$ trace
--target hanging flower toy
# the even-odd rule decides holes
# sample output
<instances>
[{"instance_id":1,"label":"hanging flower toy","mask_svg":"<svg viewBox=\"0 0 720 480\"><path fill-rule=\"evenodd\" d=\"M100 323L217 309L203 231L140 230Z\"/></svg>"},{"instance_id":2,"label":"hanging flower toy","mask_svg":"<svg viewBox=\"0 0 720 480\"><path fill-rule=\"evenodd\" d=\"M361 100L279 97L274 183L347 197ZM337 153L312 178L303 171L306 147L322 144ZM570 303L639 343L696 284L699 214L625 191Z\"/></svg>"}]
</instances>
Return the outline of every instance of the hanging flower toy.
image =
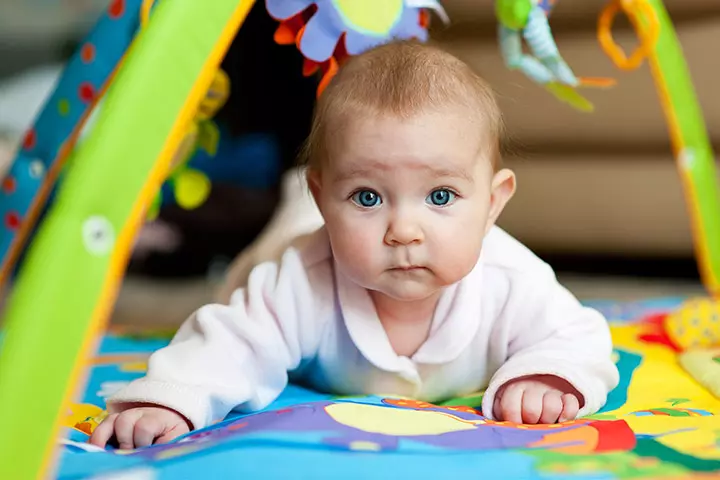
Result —
<instances>
[{"instance_id":1,"label":"hanging flower toy","mask_svg":"<svg viewBox=\"0 0 720 480\"><path fill-rule=\"evenodd\" d=\"M317 91L319 95L335 74L340 66L349 56L356 55L385 42L390 38L427 40L429 20L428 8L436 11L444 19L448 18L437 0L316 0L265 0L268 13L281 23L275 34L276 42L284 45L295 44L305 58L303 73L307 77L320 71L323 76Z\"/></svg>"}]
</instances>

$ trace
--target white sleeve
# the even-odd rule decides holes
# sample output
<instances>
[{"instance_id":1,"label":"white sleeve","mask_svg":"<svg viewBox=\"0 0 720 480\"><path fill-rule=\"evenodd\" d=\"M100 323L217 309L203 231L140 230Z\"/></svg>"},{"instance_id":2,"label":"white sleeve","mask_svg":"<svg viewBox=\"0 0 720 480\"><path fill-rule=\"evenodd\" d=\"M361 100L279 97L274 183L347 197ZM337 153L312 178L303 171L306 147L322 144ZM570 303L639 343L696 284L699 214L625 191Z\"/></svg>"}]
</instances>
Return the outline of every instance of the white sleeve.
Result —
<instances>
[{"instance_id":1,"label":"white sleeve","mask_svg":"<svg viewBox=\"0 0 720 480\"><path fill-rule=\"evenodd\" d=\"M619 374L612 357L612 343L609 327L605 318L596 310L583 306L568 290L558 283L552 270L549 265L540 272L521 277L511 284L510 297L502 314L510 325L506 335L507 347L507 360L493 375L483 400L483 410L487 416L493 418L493 402L498 389L511 380L530 375L553 375L564 379L577 389L583 397L580 401L584 403L578 415L583 416L595 413L605 404L608 393L619 383Z\"/></svg>"},{"instance_id":2,"label":"white sleeve","mask_svg":"<svg viewBox=\"0 0 720 480\"><path fill-rule=\"evenodd\" d=\"M222 419L233 409L258 410L270 404L284 389L288 380L287 372L296 369L302 359L314 355L320 337L319 326L313 314L313 297L307 272L297 251L291 249L286 252L280 264L270 262L257 266L250 275L247 288L236 290L229 305L209 305L200 309L182 325L170 345L154 353L149 360L147 375L133 382L107 400L110 411L123 409L123 404L138 402L167 406L185 416L196 430Z\"/></svg>"}]
</instances>

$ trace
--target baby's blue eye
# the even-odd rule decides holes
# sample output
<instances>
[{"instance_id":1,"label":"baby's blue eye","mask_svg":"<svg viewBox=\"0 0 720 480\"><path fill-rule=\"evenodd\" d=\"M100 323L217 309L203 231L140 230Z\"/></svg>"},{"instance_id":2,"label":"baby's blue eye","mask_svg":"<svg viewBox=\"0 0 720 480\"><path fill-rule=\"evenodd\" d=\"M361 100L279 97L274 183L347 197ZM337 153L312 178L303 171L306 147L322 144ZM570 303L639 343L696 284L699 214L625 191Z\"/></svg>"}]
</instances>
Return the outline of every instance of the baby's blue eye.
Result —
<instances>
[{"instance_id":1,"label":"baby's blue eye","mask_svg":"<svg viewBox=\"0 0 720 480\"><path fill-rule=\"evenodd\" d=\"M361 190L353 195L352 198L353 202L362 207L369 208L374 207L380 204L381 202L380 196L375 192L371 190Z\"/></svg>"},{"instance_id":2,"label":"baby's blue eye","mask_svg":"<svg viewBox=\"0 0 720 480\"><path fill-rule=\"evenodd\" d=\"M430 193L425 201L435 206L445 206L449 204L454 200L456 195L451 191L447 189L437 189Z\"/></svg>"}]
</instances>

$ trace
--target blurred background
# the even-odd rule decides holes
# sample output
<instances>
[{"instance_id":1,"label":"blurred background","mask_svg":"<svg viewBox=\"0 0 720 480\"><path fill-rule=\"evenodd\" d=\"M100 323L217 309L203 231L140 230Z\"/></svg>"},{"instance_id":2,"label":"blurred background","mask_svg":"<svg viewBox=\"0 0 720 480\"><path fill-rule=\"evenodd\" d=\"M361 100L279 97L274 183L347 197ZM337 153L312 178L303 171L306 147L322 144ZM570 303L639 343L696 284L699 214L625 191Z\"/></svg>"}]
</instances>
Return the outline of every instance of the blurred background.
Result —
<instances>
[{"instance_id":1,"label":"blurred background","mask_svg":"<svg viewBox=\"0 0 720 480\"><path fill-rule=\"evenodd\" d=\"M647 296L701 294L685 202L671 152L666 124L647 64L634 72L618 71L601 50L596 37L597 19L605 0L561 0L550 21L562 55L578 75L615 77L619 84L610 90L582 91L597 105L593 114L575 111L503 64L497 44L492 0L443 0L453 24L446 27L434 21L432 37L474 67L498 90L514 149L505 162L518 173L519 191L501 219L501 225L552 264L571 289L583 299L639 299ZM302 57L293 47L277 46L272 39L277 24L265 13L263 2L258 2L222 65L234 79L232 98L217 118L223 129L231 133L232 142L227 146L239 163L222 163L209 200L193 212L171 207L163 210L159 224L147 229L135 254L114 315L114 322L176 324L200 305L209 301L229 262L259 234L278 206L281 174L291 167L308 129L317 80L302 77ZM51 90L63 66L109 0L0 0L0 165L7 165L20 139ZM720 3L716 0L665 0L685 52L716 152L720 151L720 95L716 94L720 71ZM617 21L614 36L629 52L636 44L635 35L627 21ZM247 165L259 166L249 176Z\"/></svg>"}]
</instances>

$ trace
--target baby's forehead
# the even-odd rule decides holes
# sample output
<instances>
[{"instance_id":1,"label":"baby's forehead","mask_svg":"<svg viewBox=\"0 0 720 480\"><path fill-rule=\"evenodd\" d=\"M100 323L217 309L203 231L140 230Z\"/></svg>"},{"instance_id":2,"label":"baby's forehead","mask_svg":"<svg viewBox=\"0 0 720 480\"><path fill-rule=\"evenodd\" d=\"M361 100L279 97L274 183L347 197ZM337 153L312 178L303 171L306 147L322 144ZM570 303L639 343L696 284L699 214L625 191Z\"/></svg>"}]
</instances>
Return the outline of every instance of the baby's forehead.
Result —
<instances>
[{"instance_id":1,"label":"baby's forehead","mask_svg":"<svg viewBox=\"0 0 720 480\"><path fill-rule=\"evenodd\" d=\"M403 154L407 151L416 151L420 154L432 155L442 158L460 150L478 150L484 145L491 145L496 143L498 137L482 114L474 115L460 108L449 108L441 110L425 110L409 115L401 116L385 112L360 112L356 115L349 114L341 121L334 124L336 127L326 133L323 140L328 151L335 150L362 149L371 157L387 154Z\"/></svg>"},{"instance_id":2,"label":"baby's forehead","mask_svg":"<svg viewBox=\"0 0 720 480\"><path fill-rule=\"evenodd\" d=\"M319 137L315 137L316 145L323 153L321 163L327 164L352 159L370 160L380 158L392 161L407 158L424 160L435 165L452 160L462 159L467 165L480 158L494 166L498 150L498 136L489 112L474 109L467 105L457 105L450 103L441 107L420 107L413 111L398 113L353 102L340 111L325 117L327 126Z\"/></svg>"},{"instance_id":3,"label":"baby's forehead","mask_svg":"<svg viewBox=\"0 0 720 480\"><path fill-rule=\"evenodd\" d=\"M443 126L452 125L454 130L465 130L474 137L487 137L495 135L494 122L491 112L485 111L465 105L457 105L449 103L440 107L425 108L419 105L419 108L400 113L380 108L364 106L360 101L355 105L335 112L328 116L329 123L335 127L326 132L325 141L332 141L335 137L356 135L360 130L376 128L387 129L401 128L405 125L420 124L433 126L439 134Z\"/></svg>"},{"instance_id":4,"label":"baby's forehead","mask_svg":"<svg viewBox=\"0 0 720 480\"><path fill-rule=\"evenodd\" d=\"M491 108L486 108L485 103L474 101L469 98L449 97L440 103L409 102L401 108L395 106L382 104L378 105L375 101L366 99L362 93L358 91L358 94L349 99L333 106L330 100L331 107L327 109L327 116L347 120L372 120L378 118L394 118L399 121L420 117L431 117L441 122L450 118L462 117L487 124L489 120L494 120L498 113Z\"/></svg>"},{"instance_id":5,"label":"baby's forehead","mask_svg":"<svg viewBox=\"0 0 720 480\"><path fill-rule=\"evenodd\" d=\"M330 149L327 164L329 172L339 181L363 177L381 178L386 175L407 175L417 179L450 177L471 180L478 166L491 165L491 156L485 153L490 148L484 148L481 140L478 135L472 140L455 137L444 137L440 131L433 137L432 125L428 125L428 130L413 132L394 131L391 127L379 125L377 136L358 135L356 139L351 132L347 141L338 142L337 147ZM451 129L449 125L444 125L445 130Z\"/></svg>"}]
</instances>

